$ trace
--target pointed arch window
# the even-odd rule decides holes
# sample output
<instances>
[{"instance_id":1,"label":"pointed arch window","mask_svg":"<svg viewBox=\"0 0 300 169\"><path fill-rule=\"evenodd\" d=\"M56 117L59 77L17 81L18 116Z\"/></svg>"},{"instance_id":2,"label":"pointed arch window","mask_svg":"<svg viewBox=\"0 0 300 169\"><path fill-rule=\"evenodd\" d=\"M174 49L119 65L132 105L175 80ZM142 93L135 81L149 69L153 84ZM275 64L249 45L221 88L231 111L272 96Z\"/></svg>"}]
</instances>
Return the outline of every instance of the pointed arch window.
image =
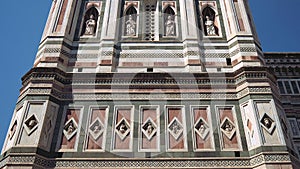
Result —
<instances>
[{"instance_id":1,"label":"pointed arch window","mask_svg":"<svg viewBox=\"0 0 300 169\"><path fill-rule=\"evenodd\" d=\"M164 31L164 36L176 36L176 28L175 17L175 13L172 7L171 6L167 6L163 11L164 17L164 25L165 23L164 28L165 28Z\"/></svg>"},{"instance_id":2,"label":"pointed arch window","mask_svg":"<svg viewBox=\"0 0 300 169\"><path fill-rule=\"evenodd\" d=\"M88 35L95 36L97 29L97 25L99 16L99 12L98 11L95 7L91 7L91 8L87 10L85 14L84 19L82 30L81 36L82 35Z\"/></svg>"},{"instance_id":3,"label":"pointed arch window","mask_svg":"<svg viewBox=\"0 0 300 169\"><path fill-rule=\"evenodd\" d=\"M208 6L204 8L202 14L203 19L204 33L207 36L219 36L219 30L217 26L216 25L216 12L210 7Z\"/></svg>"},{"instance_id":4,"label":"pointed arch window","mask_svg":"<svg viewBox=\"0 0 300 169\"><path fill-rule=\"evenodd\" d=\"M126 36L137 36L137 12L136 8L132 5L131 5L125 10L124 23L125 23L124 26L124 33L122 33Z\"/></svg>"}]
</instances>

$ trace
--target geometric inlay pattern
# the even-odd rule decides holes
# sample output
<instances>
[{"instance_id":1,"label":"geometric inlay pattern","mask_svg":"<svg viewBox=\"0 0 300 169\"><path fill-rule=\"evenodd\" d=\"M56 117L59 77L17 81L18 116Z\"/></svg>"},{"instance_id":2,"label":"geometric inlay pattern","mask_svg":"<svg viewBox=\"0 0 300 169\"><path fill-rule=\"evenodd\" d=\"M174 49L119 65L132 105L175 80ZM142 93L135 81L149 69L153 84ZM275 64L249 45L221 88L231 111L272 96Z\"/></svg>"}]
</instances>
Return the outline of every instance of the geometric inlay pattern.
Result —
<instances>
[{"instance_id":1,"label":"geometric inlay pattern","mask_svg":"<svg viewBox=\"0 0 300 169\"><path fill-rule=\"evenodd\" d=\"M232 139L236 132L236 128L233 122L227 117L225 117L221 124L221 130L229 140L233 140Z\"/></svg>"},{"instance_id":2,"label":"geometric inlay pattern","mask_svg":"<svg viewBox=\"0 0 300 169\"><path fill-rule=\"evenodd\" d=\"M39 122L36 116L34 115L36 114L32 114L30 117L25 120L24 125L25 131L26 131L28 135L30 135L37 129Z\"/></svg>"},{"instance_id":3,"label":"geometric inlay pattern","mask_svg":"<svg viewBox=\"0 0 300 169\"><path fill-rule=\"evenodd\" d=\"M142 130L143 134L147 137L148 140L151 140L156 133L157 131L157 127L156 123L152 120L153 119L149 117L142 126Z\"/></svg>"},{"instance_id":4,"label":"geometric inlay pattern","mask_svg":"<svg viewBox=\"0 0 300 169\"><path fill-rule=\"evenodd\" d=\"M68 141L74 136L77 132L78 125L73 117L72 118L68 120L65 124L63 131L64 134Z\"/></svg>"},{"instance_id":5,"label":"geometric inlay pattern","mask_svg":"<svg viewBox=\"0 0 300 169\"><path fill-rule=\"evenodd\" d=\"M272 135L272 134L274 131L276 125L275 124L274 120L266 113L263 113L265 114L261 117L260 122L263 127L268 133Z\"/></svg>"},{"instance_id":6,"label":"geometric inlay pattern","mask_svg":"<svg viewBox=\"0 0 300 169\"><path fill-rule=\"evenodd\" d=\"M89 127L89 132L94 140L97 141L99 137L103 134L105 128L104 127L104 126L99 118L97 117L92 123Z\"/></svg>"},{"instance_id":7,"label":"geometric inlay pattern","mask_svg":"<svg viewBox=\"0 0 300 169\"><path fill-rule=\"evenodd\" d=\"M122 141L125 139L130 132L130 125L127 120L123 117L116 126L116 129L115 127L117 135L119 136Z\"/></svg>"},{"instance_id":8,"label":"geometric inlay pattern","mask_svg":"<svg viewBox=\"0 0 300 169\"><path fill-rule=\"evenodd\" d=\"M199 118L194 127L194 128L196 132L201 138L203 140L205 140L209 133L209 126L205 120L201 117L202 118Z\"/></svg>"},{"instance_id":9,"label":"geometric inlay pattern","mask_svg":"<svg viewBox=\"0 0 300 169\"><path fill-rule=\"evenodd\" d=\"M180 122L175 116L168 126L168 130L170 133L175 139L176 140L178 140L183 133L183 126Z\"/></svg>"}]
</instances>

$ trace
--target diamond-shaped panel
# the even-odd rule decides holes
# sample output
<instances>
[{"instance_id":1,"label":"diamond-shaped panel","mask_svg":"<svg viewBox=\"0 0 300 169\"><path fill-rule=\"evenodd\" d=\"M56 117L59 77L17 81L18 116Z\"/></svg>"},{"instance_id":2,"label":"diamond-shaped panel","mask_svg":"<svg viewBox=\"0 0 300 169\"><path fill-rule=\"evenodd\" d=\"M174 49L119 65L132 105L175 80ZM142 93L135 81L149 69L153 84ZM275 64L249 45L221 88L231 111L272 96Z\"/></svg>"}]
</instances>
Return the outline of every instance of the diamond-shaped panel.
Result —
<instances>
[{"instance_id":1,"label":"diamond-shaped panel","mask_svg":"<svg viewBox=\"0 0 300 169\"><path fill-rule=\"evenodd\" d=\"M236 128L234 124L230 119L226 117L222 122L221 125L221 130L225 135L227 138L231 140L235 134L236 130Z\"/></svg>"},{"instance_id":2,"label":"diamond-shaped panel","mask_svg":"<svg viewBox=\"0 0 300 169\"><path fill-rule=\"evenodd\" d=\"M78 126L74 118L72 118L68 120L65 124L63 131L64 134L68 141L69 140L77 133L77 131Z\"/></svg>"},{"instance_id":3,"label":"diamond-shaped panel","mask_svg":"<svg viewBox=\"0 0 300 169\"><path fill-rule=\"evenodd\" d=\"M116 126L116 132L118 136L119 136L122 141L125 139L130 132L130 125L127 120L123 117Z\"/></svg>"},{"instance_id":4,"label":"diamond-shaped panel","mask_svg":"<svg viewBox=\"0 0 300 169\"><path fill-rule=\"evenodd\" d=\"M36 116L35 115L34 113L33 115L32 115L28 118L25 120L24 125L25 131L26 131L28 135L30 135L37 129L39 122Z\"/></svg>"},{"instance_id":5,"label":"diamond-shaped panel","mask_svg":"<svg viewBox=\"0 0 300 169\"><path fill-rule=\"evenodd\" d=\"M148 118L142 126L142 130L143 134L147 137L148 140L151 140L156 133L157 131L157 126L155 122L150 118Z\"/></svg>"},{"instance_id":6,"label":"diamond-shaped panel","mask_svg":"<svg viewBox=\"0 0 300 169\"><path fill-rule=\"evenodd\" d=\"M202 118L199 118L194 127L196 132L201 138L201 139L205 140L209 133L209 126L206 121Z\"/></svg>"},{"instance_id":7,"label":"diamond-shaped panel","mask_svg":"<svg viewBox=\"0 0 300 169\"><path fill-rule=\"evenodd\" d=\"M176 117L174 118L173 119L168 126L168 129L171 135L177 140L178 140L183 133L183 126L177 118Z\"/></svg>"},{"instance_id":8,"label":"diamond-shaped panel","mask_svg":"<svg viewBox=\"0 0 300 169\"><path fill-rule=\"evenodd\" d=\"M275 128L275 123L273 119L266 113L262 116L262 117L260 121L261 124L266 131L270 134L272 134Z\"/></svg>"},{"instance_id":9,"label":"diamond-shaped panel","mask_svg":"<svg viewBox=\"0 0 300 169\"><path fill-rule=\"evenodd\" d=\"M99 118L97 117L91 124L89 127L89 132L94 140L98 140L99 137L103 134L104 130L104 126Z\"/></svg>"}]
</instances>

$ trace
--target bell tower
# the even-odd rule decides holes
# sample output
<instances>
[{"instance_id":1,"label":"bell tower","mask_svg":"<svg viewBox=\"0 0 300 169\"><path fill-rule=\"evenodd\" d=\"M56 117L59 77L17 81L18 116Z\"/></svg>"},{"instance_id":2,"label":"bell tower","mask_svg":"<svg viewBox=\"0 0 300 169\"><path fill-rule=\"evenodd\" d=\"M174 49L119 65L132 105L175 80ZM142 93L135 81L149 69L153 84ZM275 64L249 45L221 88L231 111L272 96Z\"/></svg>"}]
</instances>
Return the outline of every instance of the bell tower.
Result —
<instances>
[{"instance_id":1,"label":"bell tower","mask_svg":"<svg viewBox=\"0 0 300 169\"><path fill-rule=\"evenodd\" d=\"M5 169L16 168L24 169L31 168L102 168L169 168L215 168L264 169L293 167L292 157L289 150L292 146L287 133L286 120L282 110L274 78L265 66L262 52L248 4L248 0L68 0L53 0L49 15L33 67L22 79L23 84L2 152L0 167Z\"/></svg>"}]
</instances>

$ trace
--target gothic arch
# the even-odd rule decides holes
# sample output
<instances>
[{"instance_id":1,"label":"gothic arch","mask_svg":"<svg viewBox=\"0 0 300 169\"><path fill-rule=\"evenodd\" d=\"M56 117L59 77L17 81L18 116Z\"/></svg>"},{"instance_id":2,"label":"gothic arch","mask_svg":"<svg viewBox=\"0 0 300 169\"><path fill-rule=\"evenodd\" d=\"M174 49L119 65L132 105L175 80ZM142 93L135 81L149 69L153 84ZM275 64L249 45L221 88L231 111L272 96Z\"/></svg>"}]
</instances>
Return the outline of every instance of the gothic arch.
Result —
<instances>
[{"instance_id":1,"label":"gothic arch","mask_svg":"<svg viewBox=\"0 0 300 169\"><path fill-rule=\"evenodd\" d=\"M97 30L99 14L99 12L96 6L93 5L89 7L85 12L83 22L82 30L81 35L95 35ZM95 23L94 22L94 26L93 31L92 29L90 33L87 33L87 22L92 19L93 19Z\"/></svg>"}]
</instances>

